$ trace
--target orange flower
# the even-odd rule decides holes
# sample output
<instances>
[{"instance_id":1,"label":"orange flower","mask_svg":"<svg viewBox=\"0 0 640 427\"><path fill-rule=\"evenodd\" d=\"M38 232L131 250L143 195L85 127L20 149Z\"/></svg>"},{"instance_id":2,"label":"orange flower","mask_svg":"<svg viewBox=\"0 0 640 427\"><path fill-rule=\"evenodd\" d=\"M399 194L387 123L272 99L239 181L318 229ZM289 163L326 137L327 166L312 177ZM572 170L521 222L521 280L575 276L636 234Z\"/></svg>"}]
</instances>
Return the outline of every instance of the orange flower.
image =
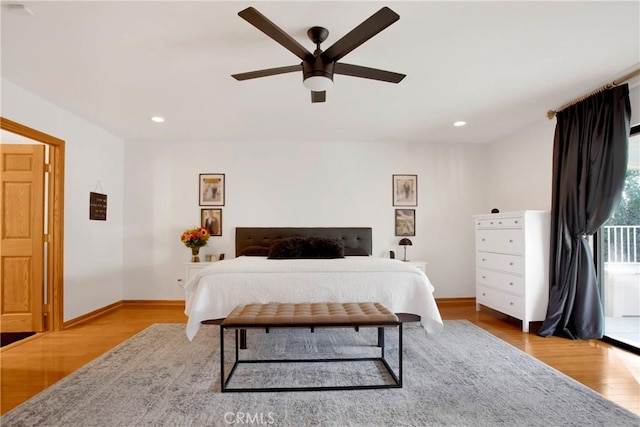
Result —
<instances>
[{"instance_id":1,"label":"orange flower","mask_svg":"<svg viewBox=\"0 0 640 427\"><path fill-rule=\"evenodd\" d=\"M181 237L181 241L189 248L205 246L210 236L209 232L203 227L195 227L186 230L182 233Z\"/></svg>"}]
</instances>

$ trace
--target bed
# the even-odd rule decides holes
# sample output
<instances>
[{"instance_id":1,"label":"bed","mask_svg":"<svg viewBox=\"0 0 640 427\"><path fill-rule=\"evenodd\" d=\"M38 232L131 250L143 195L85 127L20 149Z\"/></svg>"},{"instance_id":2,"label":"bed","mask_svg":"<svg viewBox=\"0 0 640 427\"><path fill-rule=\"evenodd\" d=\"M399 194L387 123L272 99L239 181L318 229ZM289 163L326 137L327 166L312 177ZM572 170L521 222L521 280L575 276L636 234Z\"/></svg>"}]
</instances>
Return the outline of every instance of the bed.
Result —
<instances>
[{"instance_id":1,"label":"bed","mask_svg":"<svg viewBox=\"0 0 640 427\"><path fill-rule=\"evenodd\" d=\"M420 323L428 333L439 333L443 325L433 294L434 288L425 274L415 267L394 259L372 257L372 229L364 227L268 227L237 227L236 232L236 258L216 262L198 272L185 286L186 313L188 320L186 331L188 339L192 340L203 321L224 318L238 304L279 302L284 303L317 302L379 302L395 313L408 313L420 316ZM340 258L325 258L269 259L266 255L269 249L291 237L305 239L326 238L342 243L345 257Z\"/></svg>"}]
</instances>

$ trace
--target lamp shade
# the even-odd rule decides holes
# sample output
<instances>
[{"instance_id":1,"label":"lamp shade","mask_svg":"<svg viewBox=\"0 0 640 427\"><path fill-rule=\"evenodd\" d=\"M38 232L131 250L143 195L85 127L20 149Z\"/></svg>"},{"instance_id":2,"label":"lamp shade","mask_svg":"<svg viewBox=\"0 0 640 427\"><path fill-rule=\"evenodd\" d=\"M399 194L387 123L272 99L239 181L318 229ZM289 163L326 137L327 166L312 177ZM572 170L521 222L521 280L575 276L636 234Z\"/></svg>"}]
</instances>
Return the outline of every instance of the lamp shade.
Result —
<instances>
[{"instance_id":1,"label":"lamp shade","mask_svg":"<svg viewBox=\"0 0 640 427\"><path fill-rule=\"evenodd\" d=\"M412 245L412 241L411 240L407 238L404 238L400 240L399 245L404 246L408 246Z\"/></svg>"}]
</instances>

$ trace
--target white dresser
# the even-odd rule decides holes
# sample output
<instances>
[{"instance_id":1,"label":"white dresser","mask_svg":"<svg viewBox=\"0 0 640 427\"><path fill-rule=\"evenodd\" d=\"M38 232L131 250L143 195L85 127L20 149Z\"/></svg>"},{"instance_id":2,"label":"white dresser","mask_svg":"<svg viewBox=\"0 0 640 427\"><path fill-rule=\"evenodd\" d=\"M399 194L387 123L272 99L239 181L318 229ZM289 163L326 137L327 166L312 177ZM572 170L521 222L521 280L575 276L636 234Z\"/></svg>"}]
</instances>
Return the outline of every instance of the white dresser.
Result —
<instances>
[{"instance_id":1,"label":"white dresser","mask_svg":"<svg viewBox=\"0 0 640 427\"><path fill-rule=\"evenodd\" d=\"M547 211L521 211L505 213L480 215L474 216L476 239L476 310L480 311L480 305L486 306L518 319L522 320L522 330L528 333L530 321L543 321L546 316L548 297L548 276L550 217Z\"/></svg>"}]
</instances>

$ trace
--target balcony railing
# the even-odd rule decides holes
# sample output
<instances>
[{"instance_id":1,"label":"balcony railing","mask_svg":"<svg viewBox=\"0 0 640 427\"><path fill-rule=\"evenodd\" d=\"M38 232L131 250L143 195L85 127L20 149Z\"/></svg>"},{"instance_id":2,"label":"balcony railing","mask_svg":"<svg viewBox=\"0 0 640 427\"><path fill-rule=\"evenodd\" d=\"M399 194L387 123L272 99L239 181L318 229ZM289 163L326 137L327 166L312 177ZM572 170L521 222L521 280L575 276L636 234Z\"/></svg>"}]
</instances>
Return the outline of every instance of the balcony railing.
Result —
<instances>
[{"instance_id":1,"label":"balcony railing","mask_svg":"<svg viewBox=\"0 0 640 427\"><path fill-rule=\"evenodd\" d=\"M632 226L603 226L604 237L604 261L611 263L640 263L640 225L634 225Z\"/></svg>"}]
</instances>

